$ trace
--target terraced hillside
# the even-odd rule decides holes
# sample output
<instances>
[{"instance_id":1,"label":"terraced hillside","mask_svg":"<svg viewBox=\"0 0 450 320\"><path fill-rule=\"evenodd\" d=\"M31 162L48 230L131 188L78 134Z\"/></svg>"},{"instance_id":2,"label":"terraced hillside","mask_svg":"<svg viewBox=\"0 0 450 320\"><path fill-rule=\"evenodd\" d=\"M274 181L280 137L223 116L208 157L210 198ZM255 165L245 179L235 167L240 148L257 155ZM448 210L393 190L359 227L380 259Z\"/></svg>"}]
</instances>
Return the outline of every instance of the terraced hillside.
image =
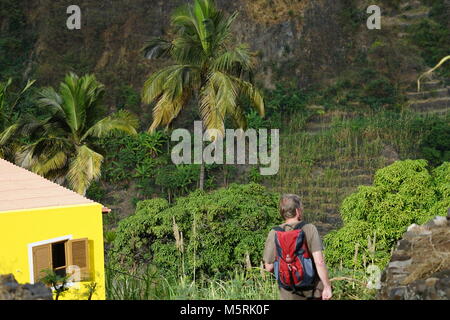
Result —
<instances>
[{"instance_id":1,"label":"terraced hillside","mask_svg":"<svg viewBox=\"0 0 450 320\"><path fill-rule=\"evenodd\" d=\"M424 83L421 85L422 89L420 92L409 92L405 95L407 95L409 105L412 110L417 113L421 115L426 116L432 114L444 115L449 113L450 109L450 86L446 86L444 81L438 80L433 80Z\"/></svg>"},{"instance_id":2,"label":"terraced hillside","mask_svg":"<svg viewBox=\"0 0 450 320\"><path fill-rule=\"evenodd\" d=\"M414 0L412 1L404 1L400 6L400 11L398 14L386 17L383 20L383 27L393 28L398 31L399 38L406 37L408 34L406 29L411 26L420 22L422 19L427 18L430 11L430 8L422 4L422 2L418 0Z\"/></svg>"},{"instance_id":3,"label":"terraced hillside","mask_svg":"<svg viewBox=\"0 0 450 320\"><path fill-rule=\"evenodd\" d=\"M406 100L400 113L370 113L338 111L326 111L322 106L310 106L316 115L308 118L299 116L293 118L281 136L280 174L275 184L278 192L295 193L302 196L305 208L306 218L317 225L320 232L324 234L330 230L340 226L339 206L344 198L356 190L359 185L372 185L374 174L377 170L403 158L416 156L417 137L406 128L418 116L426 117L448 115L450 110L450 87L446 86L445 81L437 79L429 79L423 83L421 92L413 91L416 85L411 81L409 92L404 92ZM423 5L421 1L403 1L397 14L383 18L383 27L397 35L399 41L407 41L410 27L427 18L430 8ZM416 80L420 73L425 68L416 74Z\"/></svg>"},{"instance_id":4,"label":"terraced hillside","mask_svg":"<svg viewBox=\"0 0 450 320\"><path fill-rule=\"evenodd\" d=\"M383 133L381 129L376 128L376 122L365 122L364 118L355 114L339 112L329 112L322 116L314 116L302 127L295 127L300 119L294 118L291 122L287 133L281 135L280 168L279 176L275 182L277 191L285 193L295 193L301 195L304 202L306 218L311 222L315 222L320 232L324 234L340 225L339 206L343 199L356 190L358 185L370 185L376 170L390 164L399 159L394 140L390 142L388 136L402 133L393 128ZM386 119L379 118L380 123Z\"/></svg>"}]
</instances>

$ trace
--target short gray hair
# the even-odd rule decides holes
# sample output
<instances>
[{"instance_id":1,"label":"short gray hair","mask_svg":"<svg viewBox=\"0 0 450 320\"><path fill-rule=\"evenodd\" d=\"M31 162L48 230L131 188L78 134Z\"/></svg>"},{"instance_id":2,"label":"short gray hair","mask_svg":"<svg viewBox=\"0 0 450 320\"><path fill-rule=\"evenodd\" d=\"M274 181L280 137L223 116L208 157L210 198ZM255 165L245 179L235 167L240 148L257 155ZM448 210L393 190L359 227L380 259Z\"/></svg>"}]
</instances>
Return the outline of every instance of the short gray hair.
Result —
<instances>
[{"instance_id":1,"label":"short gray hair","mask_svg":"<svg viewBox=\"0 0 450 320\"><path fill-rule=\"evenodd\" d=\"M295 217L297 213L296 214L296 209L304 210L303 209L303 205L301 200L300 197L294 194L283 194L280 200L280 215L281 215L283 219L287 219Z\"/></svg>"}]
</instances>

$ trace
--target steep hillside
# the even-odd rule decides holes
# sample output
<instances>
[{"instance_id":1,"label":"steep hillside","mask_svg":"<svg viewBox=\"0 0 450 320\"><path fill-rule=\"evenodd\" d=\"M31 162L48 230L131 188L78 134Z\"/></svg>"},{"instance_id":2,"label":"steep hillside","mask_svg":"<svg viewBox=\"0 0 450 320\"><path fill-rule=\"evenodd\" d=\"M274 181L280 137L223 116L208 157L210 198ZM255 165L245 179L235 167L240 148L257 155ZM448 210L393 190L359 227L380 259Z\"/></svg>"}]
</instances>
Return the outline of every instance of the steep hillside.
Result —
<instances>
[{"instance_id":1,"label":"steep hillside","mask_svg":"<svg viewBox=\"0 0 450 320\"><path fill-rule=\"evenodd\" d=\"M303 197L311 219L322 222L321 231L325 232L339 225L339 206L342 200L359 185L370 184L374 171L397 160L418 155L414 141L422 138L409 130L416 112L425 116L433 113L446 114L449 107L449 92L444 79L425 80L423 93L414 93L416 77L434 63L446 51L445 30L435 21L446 19L450 10L449 1L387 0L379 1L383 17L381 30L368 30L366 26L366 9L372 2L364 0L217 0L218 5L229 13L238 11L239 15L234 26L234 34L238 41L248 43L257 55L260 63L256 75L261 88L274 89L278 83L290 84L292 88L319 92L317 99L295 105L291 116L287 116L283 105L273 112L283 118L280 175L267 181L268 186L278 191L300 193ZM147 127L151 116L150 107L141 105L139 93L146 76L169 62L145 60L140 50L148 39L159 37L170 38L170 12L186 1L126 0L103 1L81 0L77 3L82 11L82 30L69 31L65 26L67 17L66 8L73 3L66 0L3 0L0 7L0 78L11 76L19 79L36 78L38 86L56 85L69 70L80 74L93 72L106 85L110 109L126 107L139 114L143 127ZM133 202L137 192L133 184L129 190L113 190L111 197L119 203L125 216L133 212ZM296 111L304 111L305 103L312 116L297 115ZM379 110L390 110L393 114L378 114ZM401 109L414 112L400 114Z\"/></svg>"},{"instance_id":2,"label":"steep hillside","mask_svg":"<svg viewBox=\"0 0 450 320\"><path fill-rule=\"evenodd\" d=\"M41 85L54 85L70 70L80 73L95 72L110 89L110 102L112 106L126 102L127 98L140 89L145 77L165 63L161 61L151 62L144 60L140 51L146 40L155 37L170 37L169 23L171 12L184 2L180 0L167 1L145 0L123 1L102 1L82 0L77 2L82 11L82 29L70 31L65 26L67 17L66 8L73 2L44 0L16 1L8 0L3 2L3 12L17 12L14 16L4 14L0 15L0 26L4 35L12 35L16 38L7 52L23 56L14 64L14 77L36 77ZM260 67L257 73L262 85L271 89L280 80L291 80L300 86L308 86L334 77L354 63L359 51L365 50L363 44L378 31L368 31L365 25L367 2L362 0L280 0L274 1L256 0L217 0L218 5L229 12L240 11L235 27L236 39L248 43L260 59ZM390 1L383 1L388 9ZM136 107L140 104L136 102L129 107Z\"/></svg>"},{"instance_id":3,"label":"steep hillside","mask_svg":"<svg viewBox=\"0 0 450 320\"><path fill-rule=\"evenodd\" d=\"M332 89L332 101L319 96L314 102L324 104L306 106L310 111L311 117L293 117L282 131L280 175L273 181L273 186L281 192L302 194L304 200L308 219L315 222L323 235L341 224L339 208L345 197L354 192L359 185L371 185L375 171L401 159L421 157L418 148L424 136L424 132L413 131L418 116L427 119L440 116L447 120L450 113L450 88L446 84L448 80L440 79L437 75L423 83L421 92L417 92L416 80L424 68L420 55L424 52L413 40L415 27L429 20L430 7L419 1L401 1L397 9L387 13L383 20L383 32L364 39L356 37L362 49L364 41L374 41L367 51L367 63L365 67L374 68L369 72L381 77L386 77L399 86L391 92L397 92L398 96L394 101L385 100L381 90L374 97L375 104L369 99L371 84L378 80L370 77L366 80L360 71L344 75ZM391 110L391 112L381 112L367 109L367 103Z\"/></svg>"}]
</instances>

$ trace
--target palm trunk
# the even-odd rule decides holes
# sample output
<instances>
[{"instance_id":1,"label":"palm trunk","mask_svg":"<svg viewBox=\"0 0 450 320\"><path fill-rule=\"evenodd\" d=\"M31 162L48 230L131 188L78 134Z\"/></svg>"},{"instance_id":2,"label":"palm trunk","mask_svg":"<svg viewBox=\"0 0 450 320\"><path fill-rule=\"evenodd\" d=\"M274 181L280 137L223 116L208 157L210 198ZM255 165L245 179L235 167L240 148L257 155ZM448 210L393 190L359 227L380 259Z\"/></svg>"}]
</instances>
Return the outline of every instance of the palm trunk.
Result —
<instances>
[{"instance_id":1,"label":"palm trunk","mask_svg":"<svg viewBox=\"0 0 450 320\"><path fill-rule=\"evenodd\" d=\"M205 165L203 161L201 164L200 171L199 184L199 188L200 190L204 190L205 171Z\"/></svg>"},{"instance_id":2,"label":"palm trunk","mask_svg":"<svg viewBox=\"0 0 450 320\"><path fill-rule=\"evenodd\" d=\"M202 139L202 144L201 142L202 150L202 159L200 168L199 185L199 189L203 191L204 190L205 172L205 165L203 159L203 149L204 145L203 138ZM202 136L204 131L204 125L202 120Z\"/></svg>"}]
</instances>

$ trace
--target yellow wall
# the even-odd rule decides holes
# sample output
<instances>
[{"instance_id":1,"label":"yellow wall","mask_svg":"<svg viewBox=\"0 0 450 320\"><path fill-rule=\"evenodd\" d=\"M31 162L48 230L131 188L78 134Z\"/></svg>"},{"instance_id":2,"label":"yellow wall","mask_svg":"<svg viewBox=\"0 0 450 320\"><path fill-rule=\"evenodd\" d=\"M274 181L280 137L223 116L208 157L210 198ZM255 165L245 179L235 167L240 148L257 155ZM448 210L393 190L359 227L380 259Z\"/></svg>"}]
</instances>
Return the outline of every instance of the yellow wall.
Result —
<instances>
[{"instance_id":1,"label":"yellow wall","mask_svg":"<svg viewBox=\"0 0 450 320\"><path fill-rule=\"evenodd\" d=\"M97 289L92 299L105 299L104 256L102 220L102 206L98 204L90 204L70 207L48 208L20 211L0 212L0 274L12 273L20 284L30 282L29 254L28 244L71 235L71 239L89 238L90 269L93 276L92 282L97 283ZM77 283L59 299L87 299L85 286L90 283Z\"/></svg>"}]
</instances>

